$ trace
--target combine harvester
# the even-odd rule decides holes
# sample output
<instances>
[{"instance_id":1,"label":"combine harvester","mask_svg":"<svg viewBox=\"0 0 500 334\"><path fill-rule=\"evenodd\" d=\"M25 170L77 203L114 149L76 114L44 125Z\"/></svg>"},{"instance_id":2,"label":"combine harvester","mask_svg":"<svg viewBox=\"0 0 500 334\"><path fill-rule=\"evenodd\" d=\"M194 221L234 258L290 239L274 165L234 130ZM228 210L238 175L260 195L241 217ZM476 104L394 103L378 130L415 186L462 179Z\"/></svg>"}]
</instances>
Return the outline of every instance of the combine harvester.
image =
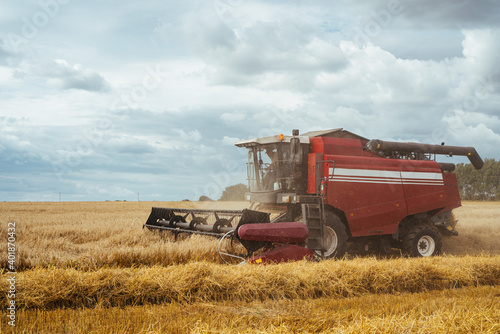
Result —
<instances>
[{"instance_id":1,"label":"combine harvester","mask_svg":"<svg viewBox=\"0 0 500 334\"><path fill-rule=\"evenodd\" d=\"M252 210L205 210L166 208L153 208L144 228L172 231L176 236L180 233L194 233L220 237L219 252L223 261L225 256L238 258L248 263L258 263L292 261L304 258L339 258L345 254L348 242L353 242L365 251L375 249L388 253L395 247L412 257L425 257L439 254L441 247L441 237L459 235L454 229L456 222L451 219L451 211L461 205L453 163L436 163L436 155L466 156L477 170L485 164L473 147L464 147L370 140L342 129L300 133L294 129L292 136L279 135L241 141L235 144L248 150L248 192L245 196L255 209L279 208L282 212L271 221L269 213ZM220 248L222 240L229 237L238 240L246 249L247 255L224 254ZM251 256L258 250L264 251L256 256Z\"/></svg>"}]
</instances>

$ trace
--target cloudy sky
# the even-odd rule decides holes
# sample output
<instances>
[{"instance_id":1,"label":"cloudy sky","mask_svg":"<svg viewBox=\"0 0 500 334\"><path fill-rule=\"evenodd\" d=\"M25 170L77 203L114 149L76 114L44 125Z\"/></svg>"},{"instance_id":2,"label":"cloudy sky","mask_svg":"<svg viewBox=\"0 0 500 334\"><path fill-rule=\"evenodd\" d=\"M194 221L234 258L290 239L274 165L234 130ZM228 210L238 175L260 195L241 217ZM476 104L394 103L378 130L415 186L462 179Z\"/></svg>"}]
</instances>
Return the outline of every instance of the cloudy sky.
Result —
<instances>
[{"instance_id":1,"label":"cloudy sky","mask_svg":"<svg viewBox=\"0 0 500 334\"><path fill-rule=\"evenodd\" d=\"M62 200L138 200L165 200L198 199L201 194L217 199L226 186L245 181L245 151L234 146L236 140L287 132L297 127L302 132L341 127L369 138L474 146L483 158L500 159L500 7L497 0L416 0L260 1L256 0L102 1L41 0L32 2L1 1L0 10L0 201L58 201L60 192Z\"/></svg>"}]
</instances>

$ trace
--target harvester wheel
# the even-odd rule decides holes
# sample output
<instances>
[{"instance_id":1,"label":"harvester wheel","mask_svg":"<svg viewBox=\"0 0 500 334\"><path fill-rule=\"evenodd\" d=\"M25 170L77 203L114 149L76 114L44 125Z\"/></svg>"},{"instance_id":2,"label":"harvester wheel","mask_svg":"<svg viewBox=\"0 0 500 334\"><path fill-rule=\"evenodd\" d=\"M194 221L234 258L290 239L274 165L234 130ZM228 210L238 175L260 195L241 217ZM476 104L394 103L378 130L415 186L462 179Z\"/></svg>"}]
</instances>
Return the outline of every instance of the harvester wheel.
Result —
<instances>
[{"instance_id":1,"label":"harvester wheel","mask_svg":"<svg viewBox=\"0 0 500 334\"><path fill-rule=\"evenodd\" d=\"M409 227L403 238L403 249L410 257L427 257L439 254L441 250L442 243L441 242L441 238L437 229L434 225L428 224L416 224Z\"/></svg>"},{"instance_id":2,"label":"harvester wheel","mask_svg":"<svg viewBox=\"0 0 500 334\"><path fill-rule=\"evenodd\" d=\"M324 236L323 241L324 247L325 249L323 253L324 258L341 258L345 253L347 245L347 241L348 237L345 227L340 218L335 214L330 212L326 212L326 224L323 235Z\"/></svg>"}]
</instances>

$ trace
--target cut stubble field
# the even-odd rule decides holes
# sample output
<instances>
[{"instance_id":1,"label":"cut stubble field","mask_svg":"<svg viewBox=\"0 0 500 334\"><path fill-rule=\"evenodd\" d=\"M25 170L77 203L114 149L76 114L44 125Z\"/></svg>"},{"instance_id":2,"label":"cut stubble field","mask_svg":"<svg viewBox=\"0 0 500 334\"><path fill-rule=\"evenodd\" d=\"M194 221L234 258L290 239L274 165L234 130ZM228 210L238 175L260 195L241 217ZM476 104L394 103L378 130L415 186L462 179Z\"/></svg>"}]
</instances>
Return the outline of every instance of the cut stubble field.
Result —
<instances>
[{"instance_id":1,"label":"cut stubble field","mask_svg":"<svg viewBox=\"0 0 500 334\"><path fill-rule=\"evenodd\" d=\"M342 260L330 260L314 263L304 261L280 265L235 267L222 264L217 253L218 240L199 236L187 237L175 242L172 237L141 229L153 206L196 208L243 209L249 205L245 202L111 202L0 203L0 239L8 243L7 222L16 221L16 263L18 272L16 282L17 325L16 332L25 333L124 333L186 333L199 332L235 333L336 332L342 333L375 332L423 332L473 332L500 333L500 203L468 202L454 212L460 236L443 239L443 256L423 259L407 259L396 254L386 257L371 255L365 257L349 256ZM7 291L6 269L8 264L7 253L3 251L0 258L2 270L1 291ZM6 312L2 311L0 330L10 331ZM5 292L0 298L4 306L7 299Z\"/></svg>"}]
</instances>

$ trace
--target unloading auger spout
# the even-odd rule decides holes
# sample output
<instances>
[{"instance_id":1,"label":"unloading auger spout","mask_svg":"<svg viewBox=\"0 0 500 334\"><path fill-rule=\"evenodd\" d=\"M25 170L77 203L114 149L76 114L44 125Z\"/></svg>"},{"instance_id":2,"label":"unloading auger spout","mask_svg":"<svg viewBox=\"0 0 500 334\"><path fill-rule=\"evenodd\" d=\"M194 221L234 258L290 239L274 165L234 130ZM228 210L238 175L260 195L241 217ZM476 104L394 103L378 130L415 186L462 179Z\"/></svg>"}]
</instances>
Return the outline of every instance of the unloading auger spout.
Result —
<instances>
[{"instance_id":1,"label":"unloading auger spout","mask_svg":"<svg viewBox=\"0 0 500 334\"><path fill-rule=\"evenodd\" d=\"M380 155L387 156L389 157L396 154L412 154L416 155L431 154L446 155L451 156L455 155L460 156L465 156L469 159L471 163L476 169L480 169L483 167L484 163L474 147L466 147L442 145L436 145L407 142L393 142L374 139L376 140L371 140L366 144L366 148L370 151Z\"/></svg>"}]
</instances>

